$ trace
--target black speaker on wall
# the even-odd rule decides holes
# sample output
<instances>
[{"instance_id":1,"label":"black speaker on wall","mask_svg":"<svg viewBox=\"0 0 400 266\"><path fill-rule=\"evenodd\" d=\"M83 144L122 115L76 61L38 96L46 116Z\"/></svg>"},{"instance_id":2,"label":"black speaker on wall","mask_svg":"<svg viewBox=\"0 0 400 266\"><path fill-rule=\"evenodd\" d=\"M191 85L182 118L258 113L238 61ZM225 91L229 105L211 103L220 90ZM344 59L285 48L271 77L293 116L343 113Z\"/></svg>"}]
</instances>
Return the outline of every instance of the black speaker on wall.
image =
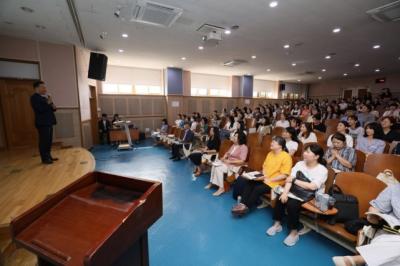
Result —
<instances>
[{"instance_id":1,"label":"black speaker on wall","mask_svg":"<svg viewBox=\"0 0 400 266\"><path fill-rule=\"evenodd\" d=\"M92 52L90 55L89 69L88 72L88 78L103 81L105 81L106 75L107 63L108 59L106 55Z\"/></svg>"},{"instance_id":2,"label":"black speaker on wall","mask_svg":"<svg viewBox=\"0 0 400 266\"><path fill-rule=\"evenodd\" d=\"M282 82L279 86L279 90L281 91L285 91L285 84L283 83Z\"/></svg>"}]
</instances>

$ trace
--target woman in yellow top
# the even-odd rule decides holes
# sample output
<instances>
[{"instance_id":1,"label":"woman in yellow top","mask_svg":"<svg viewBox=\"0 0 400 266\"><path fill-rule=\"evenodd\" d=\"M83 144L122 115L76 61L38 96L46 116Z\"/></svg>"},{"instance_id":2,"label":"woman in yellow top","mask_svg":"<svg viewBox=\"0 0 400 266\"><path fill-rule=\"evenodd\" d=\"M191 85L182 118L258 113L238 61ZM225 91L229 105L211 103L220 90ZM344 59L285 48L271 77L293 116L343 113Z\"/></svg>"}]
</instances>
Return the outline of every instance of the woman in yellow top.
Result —
<instances>
[{"instance_id":1,"label":"woman in yellow top","mask_svg":"<svg viewBox=\"0 0 400 266\"><path fill-rule=\"evenodd\" d=\"M285 179L290 175L292 167L292 158L287 151L285 139L279 136L275 136L272 140L270 148L272 150L268 154L263 164L263 176L252 180L247 179L243 176L239 176L235 183L234 194L234 198L241 196L241 202L234 206L232 210L233 213L242 214L247 212L251 208L255 206L260 196L270 191L274 187L285 183Z\"/></svg>"}]
</instances>

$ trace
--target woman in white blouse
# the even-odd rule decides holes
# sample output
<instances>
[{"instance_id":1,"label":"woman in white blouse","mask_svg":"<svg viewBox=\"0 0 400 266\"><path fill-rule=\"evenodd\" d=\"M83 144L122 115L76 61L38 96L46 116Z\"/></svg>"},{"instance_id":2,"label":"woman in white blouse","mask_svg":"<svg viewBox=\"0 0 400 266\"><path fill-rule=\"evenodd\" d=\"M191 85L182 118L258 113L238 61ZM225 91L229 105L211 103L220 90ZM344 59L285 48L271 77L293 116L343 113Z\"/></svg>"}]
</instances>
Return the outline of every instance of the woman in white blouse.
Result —
<instances>
[{"instance_id":1,"label":"woman in white blouse","mask_svg":"<svg viewBox=\"0 0 400 266\"><path fill-rule=\"evenodd\" d=\"M297 152L298 148L298 144L299 140L297 138L296 131L294 128L290 127L287 127L282 133L282 137L285 139L286 143L286 147L288 151L288 153L292 156Z\"/></svg>"},{"instance_id":2,"label":"woman in white blouse","mask_svg":"<svg viewBox=\"0 0 400 266\"><path fill-rule=\"evenodd\" d=\"M299 141L300 141L304 144L312 142L317 142L317 138L314 132L313 131L310 123L305 123L303 122L300 127L300 133L298 136Z\"/></svg>"},{"instance_id":3,"label":"woman in white blouse","mask_svg":"<svg viewBox=\"0 0 400 266\"><path fill-rule=\"evenodd\" d=\"M353 140L352 136L348 134L348 132L349 124L345 121L340 121L337 126L337 132L338 132L344 135L346 139L346 146L349 147L353 148ZM332 140L333 133L328 138L327 142L327 146L329 147L333 147Z\"/></svg>"},{"instance_id":4,"label":"woman in white blouse","mask_svg":"<svg viewBox=\"0 0 400 266\"><path fill-rule=\"evenodd\" d=\"M323 191L328 174L325 160L323 159L324 153L323 149L317 144L312 144L304 151L303 156L304 160L297 163L292 169L291 175L286 179L286 183L282 193L274 208L273 220L276 222L266 232L268 236L273 236L282 231L282 220L285 213L285 209L287 209L287 224L290 231L289 235L284 239L284 244L288 246L293 246L298 242L300 233L298 232L300 225L299 216L303 202L293 198L288 197L289 192L292 185L296 185L304 189L314 191ZM311 182L307 182L296 179L297 172L301 171Z\"/></svg>"},{"instance_id":5,"label":"woman in white blouse","mask_svg":"<svg viewBox=\"0 0 400 266\"><path fill-rule=\"evenodd\" d=\"M281 113L280 116L280 120L277 121L275 125L275 127L279 127L286 128L290 126L289 122L286 118L286 115L283 113Z\"/></svg>"}]
</instances>

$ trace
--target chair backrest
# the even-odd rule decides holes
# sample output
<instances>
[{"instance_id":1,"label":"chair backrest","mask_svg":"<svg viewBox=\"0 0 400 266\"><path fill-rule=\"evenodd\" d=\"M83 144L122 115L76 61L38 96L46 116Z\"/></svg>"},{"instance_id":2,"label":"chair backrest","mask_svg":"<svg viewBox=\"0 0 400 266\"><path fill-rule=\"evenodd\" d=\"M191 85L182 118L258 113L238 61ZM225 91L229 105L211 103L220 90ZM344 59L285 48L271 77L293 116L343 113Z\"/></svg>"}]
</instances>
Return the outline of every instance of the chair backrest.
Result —
<instances>
[{"instance_id":1,"label":"chair backrest","mask_svg":"<svg viewBox=\"0 0 400 266\"><path fill-rule=\"evenodd\" d=\"M220 125L219 126L221 129L225 127L225 125L227 122L227 116L226 118L225 116L221 118Z\"/></svg>"},{"instance_id":2,"label":"chair backrest","mask_svg":"<svg viewBox=\"0 0 400 266\"><path fill-rule=\"evenodd\" d=\"M390 149L390 143L389 142L385 142L385 146L383 154L384 152L384 154L388 154Z\"/></svg>"},{"instance_id":3,"label":"chair backrest","mask_svg":"<svg viewBox=\"0 0 400 266\"><path fill-rule=\"evenodd\" d=\"M400 156L389 154L370 154L366 159L364 167L364 172L369 174L375 177L381 172L383 172L383 170L388 169L392 170L395 177L400 181Z\"/></svg>"},{"instance_id":4,"label":"chair backrest","mask_svg":"<svg viewBox=\"0 0 400 266\"><path fill-rule=\"evenodd\" d=\"M251 170L256 171L262 170L262 167L266 157L268 153L266 150L261 147L254 147L253 149L252 147L250 154L247 165Z\"/></svg>"},{"instance_id":5,"label":"chair backrest","mask_svg":"<svg viewBox=\"0 0 400 266\"><path fill-rule=\"evenodd\" d=\"M272 136L270 135L265 135L263 138L262 143L261 145L263 149L267 150L268 152L270 151L270 147L272 140Z\"/></svg>"},{"instance_id":6,"label":"chair backrest","mask_svg":"<svg viewBox=\"0 0 400 266\"><path fill-rule=\"evenodd\" d=\"M256 123L256 120L253 118L245 118L245 125L246 129L254 128Z\"/></svg>"},{"instance_id":7,"label":"chair backrest","mask_svg":"<svg viewBox=\"0 0 400 266\"><path fill-rule=\"evenodd\" d=\"M169 126L168 129L168 134L174 134L176 129L176 126Z\"/></svg>"},{"instance_id":8,"label":"chair backrest","mask_svg":"<svg viewBox=\"0 0 400 266\"><path fill-rule=\"evenodd\" d=\"M315 130L314 132L317 138L317 142L320 143L326 143L326 136L324 132L322 132Z\"/></svg>"},{"instance_id":9,"label":"chair backrest","mask_svg":"<svg viewBox=\"0 0 400 266\"><path fill-rule=\"evenodd\" d=\"M222 158L225 154L230 148L233 144L234 143L230 140L226 139L224 139L220 145L219 152L219 158Z\"/></svg>"},{"instance_id":10,"label":"chair backrest","mask_svg":"<svg viewBox=\"0 0 400 266\"><path fill-rule=\"evenodd\" d=\"M284 129L283 127L276 127L272 130L271 135L274 136L281 136Z\"/></svg>"},{"instance_id":11,"label":"chair backrest","mask_svg":"<svg viewBox=\"0 0 400 266\"><path fill-rule=\"evenodd\" d=\"M357 158L355 167L355 171L358 172L363 172L364 170L364 168L366 157L365 153L359 150L356 150L356 156Z\"/></svg>"},{"instance_id":12,"label":"chair backrest","mask_svg":"<svg viewBox=\"0 0 400 266\"><path fill-rule=\"evenodd\" d=\"M181 128L176 128L174 132L174 134L176 138L180 138L180 137L182 130Z\"/></svg>"},{"instance_id":13,"label":"chair backrest","mask_svg":"<svg viewBox=\"0 0 400 266\"><path fill-rule=\"evenodd\" d=\"M325 121L326 129L325 135L328 137L336 132L337 132L337 126L340 121L339 119L328 119Z\"/></svg>"},{"instance_id":14,"label":"chair backrest","mask_svg":"<svg viewBox=\"0 0 400 266\"><path fill-rule=\"evenodd\" d=\"M375 177L364 173L356 172L342 172L337 174L335 181L335 184L341 188L344 194L354 195L358 199L359 209L359 215L363 217L369 206L369 202L377 197L380 192L386 188L386 185Z\"/></svg>"},{"instance_id":15,"label":"chair backrest","mask_svg":"<svg viewBox=\"0 0 400 266\"><path fill-rule=\"evenodd\" d=\"M259 133L250 133L249 135L248 133L247 140L247 145L250 149L254 147L260 147L261 145L259 141Z\"/></svg>"},{"instance_id":16,"label":"chair backrest","mask_svg":"<svg viewBox=\"0 0 400 266\"><path fill-rule=\"evenodd\" d=\"M330 167L326 168L328 169L328 177L325 183L325 193L328 193L328 191L332 186L334 183L336 174L334 170Z\"/></svg>"},{"instance_id":17,"label":"chair backrest","mask_svg":"<svg viewBox=\"0 0 400 266\"><path fill-rule=\"evenodd\" d=\"M298 143L298 148L294 155L294 157L296 157L301 158L303 153L303 144L300 140Z\"/></svg>"}]
</instances>

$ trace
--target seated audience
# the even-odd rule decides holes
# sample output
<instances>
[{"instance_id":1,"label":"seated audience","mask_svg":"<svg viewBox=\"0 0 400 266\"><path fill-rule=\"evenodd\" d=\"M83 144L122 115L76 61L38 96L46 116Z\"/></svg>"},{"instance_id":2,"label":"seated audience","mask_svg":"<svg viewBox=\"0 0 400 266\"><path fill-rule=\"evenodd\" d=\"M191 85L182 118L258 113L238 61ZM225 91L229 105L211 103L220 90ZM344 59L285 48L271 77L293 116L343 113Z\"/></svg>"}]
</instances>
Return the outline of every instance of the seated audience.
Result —
<instances>
[{"instance_id":1,"label":"seated audience","mask_svg":"<svg viewBox=\"0 0 400 266\"><path fill-rule=\"evenodd\" d=\"M219 150L220 143L219 132L219 128L217 127L211 127L209 133L209 138L205 147L203 147L193 152L189 155L189 158L195 166L194 173L196 177L201 175L201 167L202 159L210 161L214 161L216 156L216 154Z\"/></svg>"},{"instance_id":2,"label":"seated audience","mask_svg":"<svg viewBox=\"0 0 400 266\"><path fill-rule=\"evenodd\" d=\"M162 119L160 128L155 131L152 135L152 138L157 142L161 141L160 140L160 136L162 135L166 135L168 134L168 130L169 126L167 120L168 119ZM154 144L157 145L157 143Z\"/></svg>"},{"instance_id":3,"label":"seated audience","mask_svg":"<svg viewBox=\"0 0 400 266\"><path fill-rule=\"evenodd\" d=\"M175 123L176 127L181 128L183 128L184 122L185 122L183 118L182 114L178 114L177 116L177 120L176 118Z\"/></svg>"},{"instance_id":4,"label":"seated audience","mask_svg":"<svg viewBox=\"0 0 400 266\"><path fill-rule=\"evenodd\" d=\"M332 167L336 172L348 172L353 171L354 167L355 167L357 158L356 157L356 153L354 149L350 146L346 146L346 142L347 140L344 134L337 132L331 136L331 145L328 149L325 155L326 160L328 165Z\"/></svg>"},{"instance_id":5,"label":"seated audience","mask_svg":"<svg viewBox=\"0 0 400 266\"><path fill-rule=\"evenodd\" d=\"M398 118L400 114L399 111L398 107L396 103L392 103L389 105L389 109L387 110L383 113L383 117L387 117L390 116L394 118Z\"/></svg>"},{"instance_id":6,"label":"seated audience","mask_svg":"<svg viewBox=\"0 0 400 266\"><path fill-rule=\"evenodd\" d=\"M280 116L280 120L276 121L275 126L275 127L279 127L286 128L290 126L289 122L290 121L286 120L286 115L283 113L281 113Z\"/></svg>"},{"instance_id":7,"label":"seated audience","mask_svg":"<svg viewBox=\"0 0 400 266\"><path fill-rule=\"evenodd\" d=\"M223 129L221 130L220 135L221 140L228 138L232 135L231 134L235 133L238 128L239 127L240 127L239 123L237 121L234 116L230 116L229 115L228 120Z\"/></svg>"},{"instance_id":8,"label":"seated audience","mask_svg":"<svg viewBox=\"0 0 400 266\"><path fill-rule=\"evenodd\" d=\"M364 136L358 138L357 141L356 149L360 150L363 152L367 155L374 153L383 153L386 143L382 140L383 130L382 132L382 128L379 123L374 122L367 124L365 127L365 132Z\"/></svg>"},{"instance_id":9,"label":"seated audience","mask_svg":"<svg viewBox=\"0 0 400 266\"><path fill-rule=\"evenodd\" d=\"M112 122L113 126L115 122L121 121L120 116L119 118L119 114L114 114Z\"/></svg>"},{"instance_id":10,"label":"seated audience","mask_svg":"<svg viewBox=\"0 0 400 266\"><path fill-rule=\"evenodd\" d=\"M290 123L290 127L294 128L296 132L296 136L297 135L300 133L300 129L301 123L302 123L300 119L296 117L291 117L289 120Z\"/></svg>"},{"instance_id":11,"label":"seated audience","mask_svg":"<svg viewBox=\"0 0 400 266\"><path fill-rule=\"evenodd\" d=\"M317 144L311 144L304 152L303 156L304 160L297 163L293 168L290 175L286 180L284 190L277 201L273 211L273 216L274 224L266 232L270 237L282 231L282 221L285 214L285 208L287 211L287 224L290 231L289 235L284 239L284 244L288 246L293 246L299 241L299 229L300 225L299 218L300 213L303 202L293 198L289 198L288 194L292 185L294 184L305 189L317 192L318 191L324 191L324 185L328 175L328 169L325 167L326 163L323 158L324 154L322 147ZM295 179L298 171L302 172L311 182L306 182Z\"/></svg>"},{"instance_id":12,"label":"seated audience","mask_svg":"<svg viewBox=\"0 0 400 266\"><path fill-rule=\"evenodd\" d=\"M394 130L394 125L396 122L395 118L390 116L386 116L381 119L381 124L383 131L383 133L382 140L386 141L390 143L394 141L400 141L400 135L398 131Z\"/></svg>"},{"instance_id":13,"label":"seated audience","mask_svg":"<svg viewBox=\"0 0 400 266\"><path fill-rule=\"evenodd\" d=\"M101 121L100 119L98 123L99 133L100 143L103 144L108 143L106 144L110 144L110 138L109 131L111 128L111 124L107 117L107 114L102 114Z\"/></svg>"},{"instance_id":14,"label":"seated audience","mask_svg":"<svg viewBox=\"0 0 400 266\"><path fill-rule=\"evenodd\" d=\"M197 118L193 116L190 120L191 125L190 126L191 131L196 132L197 132L197 130L199 123Z\"/></svg>"},{"instance_id":15,"label":"seated audience","mask_svg":"<svg viewBox=\"0 0 400 266\"><path fill-rule=\"evenodd\" d=\"M384 265L391 266L400 265L400 235L396 234L392 234L379 229L375 234L370 244L356 248L360 255L339 257L333 257L332 260L336 266L371 265ZM368 212L380 213L391 216L394 220L400 220L400 184L398 184L389 186L380 193L377 198L370 202L371 207L369 208ZM383 221L376 215L368 214L367 219L369 223L379 228L382 228ZM391 247L397 247L397 253L383 251L382 248L388 248Z\"/></svg>"},{"instance_id":16,"label":"seated audience","mask_svg":"<svg viewBox=\"0 0 400 266\"><path fill-rule=\"evenodd\" d=\"M325 124L321 121L321 115L319 114L317 114L313 116L313 120L312 125L313 130L317 130L321 132L326 132L326 128Z\"/></svg>"},{"instance_id":17,"label":"seated audience","mask_svg":"<svg viewBox=\"0 0 400 266\"><path fill-rule=\"evenodd\" d=\"M194 132L192 131L191 130L188 122L185 122L184 125L184 135L182 139L179 144L172 144L171 148L172 156L169 158L175 161L179 161L181 159L180 152L181 148L182 150L183 145L187 145L191 143L193 140L194 136Z\"/></svg>"},{"instance_id":18,"label":"seated audience","mask_svg":"<svg viewBox=\"0 0 400 266\"><path fill-rule=\"evenodd\" d=\"M235 198L241 195L241 201L238 205L234 206L232 211L238 213L242 214L246 212L250 209L256 206L260 196L270 191L272 187L282 184L290 173L292 166L292 157L287 152L285 139L279 136L275 136L272 140L270 148L271 148L271 152L269 152L263 164L263 176L257 178L253 180L250 180L240 175L235 182L233 196Z\"/></svg>"},{"instance_id":19,"label":"seated audience","mask_svg":"<svg viewBox=\"0 0 400 266\"><path fill-rule=\"evenodd\" d=\"M299 144L298 145L299 141L297 138L296 130L294 128L290 127L289 127L282 131L282 137L285 139L286 143L286 148L289 154L292 156L297 152Z\"/></svg>"},{"instance_id":20,"label":"seated audience","mask_svg":"<svg viewBox=\"0 0 400 266\"><path fill-rule=\"evenodd\" d=\"M233 144L230 148L221 159L215 162L214 161L211 172L210 183L204 189L209 189L214 185L218 186L218 190L212 195L219 196L225 192L224 187L224 174L232 174L237 173L241 166L246 160L248 152L248 148L246 145L246 135L241 131L239 131L234 134L232 138Z\"/></svg>"},{"instance_id":21,"label":"seated audience","mask_svg":"<svg viewBox=\"0 0 400 266\"><path fill-rule=\"evenodd\" d=\"M200 133L203 135L207 135L209 130L209 126L207 117L202 117L200 123ZM218 133L219 135L219 130Z\"/></svg>"},{"instance_id":22,"label":"seated audience","mask_svg":"<svg viewBox=\"0 0 400 266\"><path fill-rule=\"evenodd\" d=\"M307 123L303 122L300 127L300 132L298 136L299 141L300 141L304 144L312 142L317 142L317 138L314 132L313 131L310 123Z\"/></svg>"},{"instance_id":23,"label":"seated audience","mask_svg":"<svg viewBox=\"0 0 400 266\"><path fill-rule=\"evenodd\" d=\"M340 121L338 124L337 128L337 132L342 134L345 136L346 140L346 146L349 147L353 147L353 140L352 136L348 134L348 132L349 124L345 121ZM329 136L327 142L327 147L332 147L332 140L333 134Z\"/></svg>"}]
</instances>

